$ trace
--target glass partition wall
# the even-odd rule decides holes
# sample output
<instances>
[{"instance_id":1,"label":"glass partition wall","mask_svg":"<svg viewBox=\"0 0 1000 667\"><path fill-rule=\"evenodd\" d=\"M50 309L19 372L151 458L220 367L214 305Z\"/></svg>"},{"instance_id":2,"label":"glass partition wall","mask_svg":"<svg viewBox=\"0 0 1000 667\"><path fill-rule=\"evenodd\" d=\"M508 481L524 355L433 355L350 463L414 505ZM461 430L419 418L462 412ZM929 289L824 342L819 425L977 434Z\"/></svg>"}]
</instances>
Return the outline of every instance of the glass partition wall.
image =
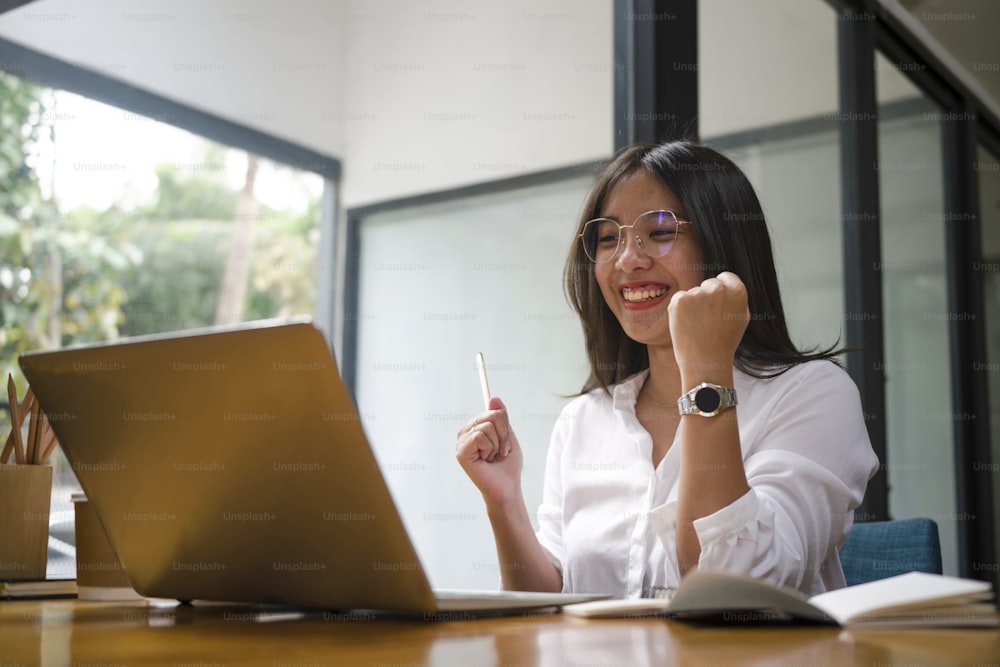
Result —
<instances>
[{"instance_id":1,"label":"glass partition wall","mask_svg":"<svg viewBox=\"0 0 1000 667\"><path fill-rule=\"evenodd\" d=\"M957 529L954 446L952 420L961 417L951 406L949 339L949 314L946 272L944 192L942 174L941 109L904 78L881 53L876 58L878 88L897 92L893 99L881 102L879 109L878 167L881 207L882 257L879 269L882 277L884 313L887 444L888 454L889 504L893 519L926 516L937 521L945 572L957 574Z\"/></svg>"},{"instance_id":2,"label":"glass partition wall","mask_svg":"<svg viewBox=\"0 0 1000 667\"><path fill-rule=\"evenodd\" d=\"M446 201L389 208L363 216L359 228L359 306L356 312L355 395L362 421L387 480L430 577L437 587L495 588L500 576L490 527L480 495L455 460L455 433L485 407L475 360L477 351L484 353L490 389L505 402L524 455L523 491L532 519L541 499L543 473L550 432L567 398L580 390L589 372L579 321L562 295L562 272L576 220L594 176L571 172L556 182L536 185L522 184L492 192L458 194Z\"/></svg>"}]
</instances>

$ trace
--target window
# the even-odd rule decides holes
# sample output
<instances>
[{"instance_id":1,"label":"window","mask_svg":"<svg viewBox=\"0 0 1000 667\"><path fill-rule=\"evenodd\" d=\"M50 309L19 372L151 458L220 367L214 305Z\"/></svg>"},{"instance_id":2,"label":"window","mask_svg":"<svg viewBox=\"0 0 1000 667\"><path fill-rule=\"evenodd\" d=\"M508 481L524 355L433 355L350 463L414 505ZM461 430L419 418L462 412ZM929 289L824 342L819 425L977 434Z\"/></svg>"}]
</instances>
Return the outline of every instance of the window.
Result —
<instances>
[{"instance_id":1,"label":"window","mask_svg":"<svg viewBox=\"0 0 1000 667\"><path fill-rule=\"evenodd\" d=\"M388 483L399 503L400 511L433 584L439 587L494 588L500 578L493 541L481 497L455 461L455 433L484 407L475 362L476 352L484 353L492 393L504 399L526 458L522 485L531 517L541 500L542 480L550 433L567 396L579 391L589 372L579 321L562 294L562 271L580 209L593 180L593 168L586 167L549 183L498 183L479 193L457 193L437 203L398 206L351 217L359 220L358 306L346 316L356 330L356 399L364 426Z\"/></svg>"},{"instance_id":2,"label":"window","mask_svg":"<svg viewBox=\"0 0 1000 667\"><path fill-rule=\"evenodd\" d=\"M27 123L41 127L37 140L27 142L28 157L23 176L35 182L31 204L8 208L0 224L0 288L4 292L2 360L3 373L12 372L24 391L15 356L22 351L270 317L313 312L315 301L319 202L325 185L319 176L283 166L251 154L214 143L160 122L63 92L35 89ZM72 493L78 490L74 474L58 450L55 459L50 574L72 573Z\"/></svg>"}]
</instances>

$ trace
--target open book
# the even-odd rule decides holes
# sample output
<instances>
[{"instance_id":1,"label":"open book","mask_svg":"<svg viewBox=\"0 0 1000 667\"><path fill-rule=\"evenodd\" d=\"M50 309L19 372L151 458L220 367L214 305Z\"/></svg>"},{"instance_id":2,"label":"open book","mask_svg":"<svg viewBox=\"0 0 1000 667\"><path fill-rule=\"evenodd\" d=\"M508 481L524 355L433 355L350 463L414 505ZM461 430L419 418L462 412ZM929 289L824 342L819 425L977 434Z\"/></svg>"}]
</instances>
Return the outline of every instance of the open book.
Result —
<instances>
[{"instance_id":1,"label":"open book","mask_svg":"<svg viewBox=\"0 0 1000 667\"><path fill-rule=\"evenodd\" d=\"M765 622L772 620L798 620L839 625L846 627L880 627L997 626L1000 616L993 604L987 603L993 596L991 584L987 582L926 573L914 572L824 593L809 598L797 590L770 582L732 573L695 569L687 575L672 596L661 598L597 601L565 606L562 613L582 617L630 617L660 615L682 618L708 618L734 624Z\"/></svg>"}]
</instances>

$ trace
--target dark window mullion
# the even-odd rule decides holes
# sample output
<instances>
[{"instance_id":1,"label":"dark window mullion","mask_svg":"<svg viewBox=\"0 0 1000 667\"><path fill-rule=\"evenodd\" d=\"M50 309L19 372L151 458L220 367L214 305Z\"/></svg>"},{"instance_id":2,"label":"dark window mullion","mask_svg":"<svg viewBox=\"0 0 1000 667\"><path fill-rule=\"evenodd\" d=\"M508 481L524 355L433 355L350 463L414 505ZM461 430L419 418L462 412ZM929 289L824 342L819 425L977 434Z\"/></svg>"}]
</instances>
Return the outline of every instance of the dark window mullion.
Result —
<instances>
[{"instance_id":1,"label":"dark window mullion","mask_svg":"<svg viewBox=\"0 0 1000 667\"><path fill-rule=\"evenodd\" d=\"M945 205L944 233L946 248L950 323L949 340L952 374L951 380L956 486L956 505L960 575L991 579L997 577L993 567L974 567L974 563L993 564L996 560L993 530L992 472L990 442L987 372L976 368L987 359L986 349L982 276L975 269L974 263L982 261L978 174L975 169L977 142L975 114L970 104L964 110L946 114L942 123Z\"/></svg>"},{"instance_id":2,"label":"dark window mullion","mask_svg":"<svg viewBox=\"0 0 1000 667\"><path fill-rule=\"evenodd\" d=\"M865 499L858 511L858 518L864 520L888 520L888 503L883 317L881 273L877 270L881 263L879 208L878 153L877 148L878 133L875 70L876 23L873 13L844 3L838 9L838 44L843 238L844 252L845 335L848 371L859 387L869 437L882 467L869 483Z\"/></svg>"},{"instance_id":3,"label":"dark window mullion","mask_svg":"<svg viewBox=\"0 0 1000 667\"><path fill-rule=\"evenodd\" d=\"M988 124L987 120L980 113L976 113L976 128L978 144L982 146L996 158L1000 160L1000 127L994 127Z\"/></svg>"},{"instance_id":4,"label":"dark window mullion","mask_svg":"<svg viewBox=\"0 0 1000 667\"><path fill-rule=\"evenodd\" d=\"M638 142L656 142L671 139L697 139L698 62L697 57L697 0L615 0L613 4L614 55L615 63L614 88L614 146L616 151Z\"/></svg>"}]
</instances>

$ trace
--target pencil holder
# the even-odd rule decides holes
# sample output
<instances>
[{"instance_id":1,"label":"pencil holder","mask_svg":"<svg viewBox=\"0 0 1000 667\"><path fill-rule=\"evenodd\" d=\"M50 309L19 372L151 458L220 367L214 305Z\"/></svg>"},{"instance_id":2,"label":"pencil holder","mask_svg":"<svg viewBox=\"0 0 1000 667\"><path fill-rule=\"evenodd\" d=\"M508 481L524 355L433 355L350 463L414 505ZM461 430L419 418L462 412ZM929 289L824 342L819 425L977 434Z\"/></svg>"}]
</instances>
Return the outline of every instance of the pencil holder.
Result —
<instances>
[{"instance_id":1,"label":"pencil holder","mask_svg":"<svg viewBox=\"0 0 1000 667\"><path fill-rule=\"evenodd\" d=\"M42 579L46 577L50 503L52 482L52 467L45 465L14 465L0 464L0 579L7 580L32 579Z\"/></svg>"}]
</instances>

